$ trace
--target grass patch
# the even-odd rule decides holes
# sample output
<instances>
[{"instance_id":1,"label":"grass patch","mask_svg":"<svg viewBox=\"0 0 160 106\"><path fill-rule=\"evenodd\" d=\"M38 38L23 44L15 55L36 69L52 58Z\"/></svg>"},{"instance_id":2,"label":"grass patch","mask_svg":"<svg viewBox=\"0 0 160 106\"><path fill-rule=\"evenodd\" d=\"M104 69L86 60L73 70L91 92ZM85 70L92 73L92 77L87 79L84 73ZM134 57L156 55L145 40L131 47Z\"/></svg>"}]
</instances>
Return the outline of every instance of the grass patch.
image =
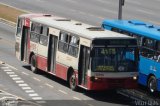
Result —
<instances>
[{"instance_id":1,"label":"grass patch","mask_svg":"<svg viewBox=\"0 0 160 106\"><path fill-rule=\"evenodd\" d=\"M25 12L14 8L1 4L0 5L0 18L4 18L5 19L16 23L17 19L18 16L22 14L27 13Z\"/></svg>"}]
</instances>

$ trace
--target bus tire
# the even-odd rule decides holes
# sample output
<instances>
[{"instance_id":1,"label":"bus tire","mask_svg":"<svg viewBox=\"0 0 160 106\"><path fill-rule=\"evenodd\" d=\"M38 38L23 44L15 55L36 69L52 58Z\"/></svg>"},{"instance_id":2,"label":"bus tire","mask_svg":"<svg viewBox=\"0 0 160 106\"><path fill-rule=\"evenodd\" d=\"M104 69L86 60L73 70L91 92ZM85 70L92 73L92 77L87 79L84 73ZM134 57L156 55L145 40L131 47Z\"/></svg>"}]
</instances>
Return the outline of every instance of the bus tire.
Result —
<instances>
[{"instance_id":1,"label":"bus tire","mask_svg":"<svg viewBox=\"0 0 160 106\"><path fill-rule=\"evenodd\" d=\"M71 73L69 80L69 85L72 90L75 91L77 90L77 86L75 73L73 73L75 72Z\"/></svg>"},{"instance_id":2,"label":"bus tire","mask_svg":"<svg viewBox=\"0 0 160 106\"><path fill-rule=\"evenodd\" d=\"M148 81L148 89L150 92L151 93L155 93L157 90L157 82L155 77L153 76L151 76Z\"/></svg>"},{"instance_id":3,"label":"bus tire","mask_svg":"<svg viewBox=\"0 0 160 106\"><path fill-rule=\"evenodd\" d=\"M36 64L37 66L36 57L35 55L32 55L31 59L31 63L30 61L31 65L30 63L31 71L34 73L38 73L38 70Z\"/></svg>"}]
</instances>

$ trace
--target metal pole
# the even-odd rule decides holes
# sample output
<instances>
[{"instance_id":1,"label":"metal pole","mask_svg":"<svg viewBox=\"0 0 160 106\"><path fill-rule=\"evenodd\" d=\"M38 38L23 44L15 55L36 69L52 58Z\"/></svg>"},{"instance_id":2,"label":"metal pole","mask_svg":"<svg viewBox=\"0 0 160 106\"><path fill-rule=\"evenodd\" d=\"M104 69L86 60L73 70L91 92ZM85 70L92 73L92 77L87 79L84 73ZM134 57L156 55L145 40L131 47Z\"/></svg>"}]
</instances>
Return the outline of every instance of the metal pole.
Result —
<instances>
[{"instance_id":1,"label":"metal pole","mask_svg":"<svg viewBox=\"0 0 160 106\"><path fill-rule=\"evenodd\" d=\"M122 18L122 0L119 0L119 6L118 19L121 20Z\"/></svg>"}]
</instances>

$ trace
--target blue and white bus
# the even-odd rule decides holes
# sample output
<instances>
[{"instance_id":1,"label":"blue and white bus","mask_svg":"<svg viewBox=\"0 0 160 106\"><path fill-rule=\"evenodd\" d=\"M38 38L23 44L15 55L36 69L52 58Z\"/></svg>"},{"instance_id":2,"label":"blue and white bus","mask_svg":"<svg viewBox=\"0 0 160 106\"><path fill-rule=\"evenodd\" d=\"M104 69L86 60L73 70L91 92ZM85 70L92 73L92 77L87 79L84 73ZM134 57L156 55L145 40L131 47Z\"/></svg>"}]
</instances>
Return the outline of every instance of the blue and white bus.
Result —
<instances>
[{"instance_id":1,"label":"blue and white bus","mask_svg":"<svg viewBox=\"0 0 160 106\"><path fill-rule=\"evenodd\" d=\"M156 91L160 91L160 26L158 26L148 23L137 20L104 20L102 24L102 27L105 29L110 30L121 33L131 36L136 37L137 39L140 51L139 73L138 83L142 85L147 86L150 92L153 93Z\"/></svg>"}]
</instances>

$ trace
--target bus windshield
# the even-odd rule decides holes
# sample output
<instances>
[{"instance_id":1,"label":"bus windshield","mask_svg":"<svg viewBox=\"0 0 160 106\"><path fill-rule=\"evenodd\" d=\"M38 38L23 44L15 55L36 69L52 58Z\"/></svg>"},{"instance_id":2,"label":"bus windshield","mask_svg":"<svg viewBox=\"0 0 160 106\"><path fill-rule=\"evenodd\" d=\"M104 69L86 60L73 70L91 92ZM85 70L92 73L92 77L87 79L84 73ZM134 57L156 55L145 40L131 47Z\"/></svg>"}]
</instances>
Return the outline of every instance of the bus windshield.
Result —
<instances>
[{"instance_id":1,"label":"bus windshield","mask_svg":"<svg viewBox=\"0 0 160 106\"><path fill-rule=\"evenodd\" d=\"M118 48L114 47L116 48L94 48L92 51L93 56L92 57L91 66L91 70L93 71L97 71L114 72L132 72L137 71L136 62L134 58L134 53L136 49L134 48Z\"/></svg>"}]
</instances>

